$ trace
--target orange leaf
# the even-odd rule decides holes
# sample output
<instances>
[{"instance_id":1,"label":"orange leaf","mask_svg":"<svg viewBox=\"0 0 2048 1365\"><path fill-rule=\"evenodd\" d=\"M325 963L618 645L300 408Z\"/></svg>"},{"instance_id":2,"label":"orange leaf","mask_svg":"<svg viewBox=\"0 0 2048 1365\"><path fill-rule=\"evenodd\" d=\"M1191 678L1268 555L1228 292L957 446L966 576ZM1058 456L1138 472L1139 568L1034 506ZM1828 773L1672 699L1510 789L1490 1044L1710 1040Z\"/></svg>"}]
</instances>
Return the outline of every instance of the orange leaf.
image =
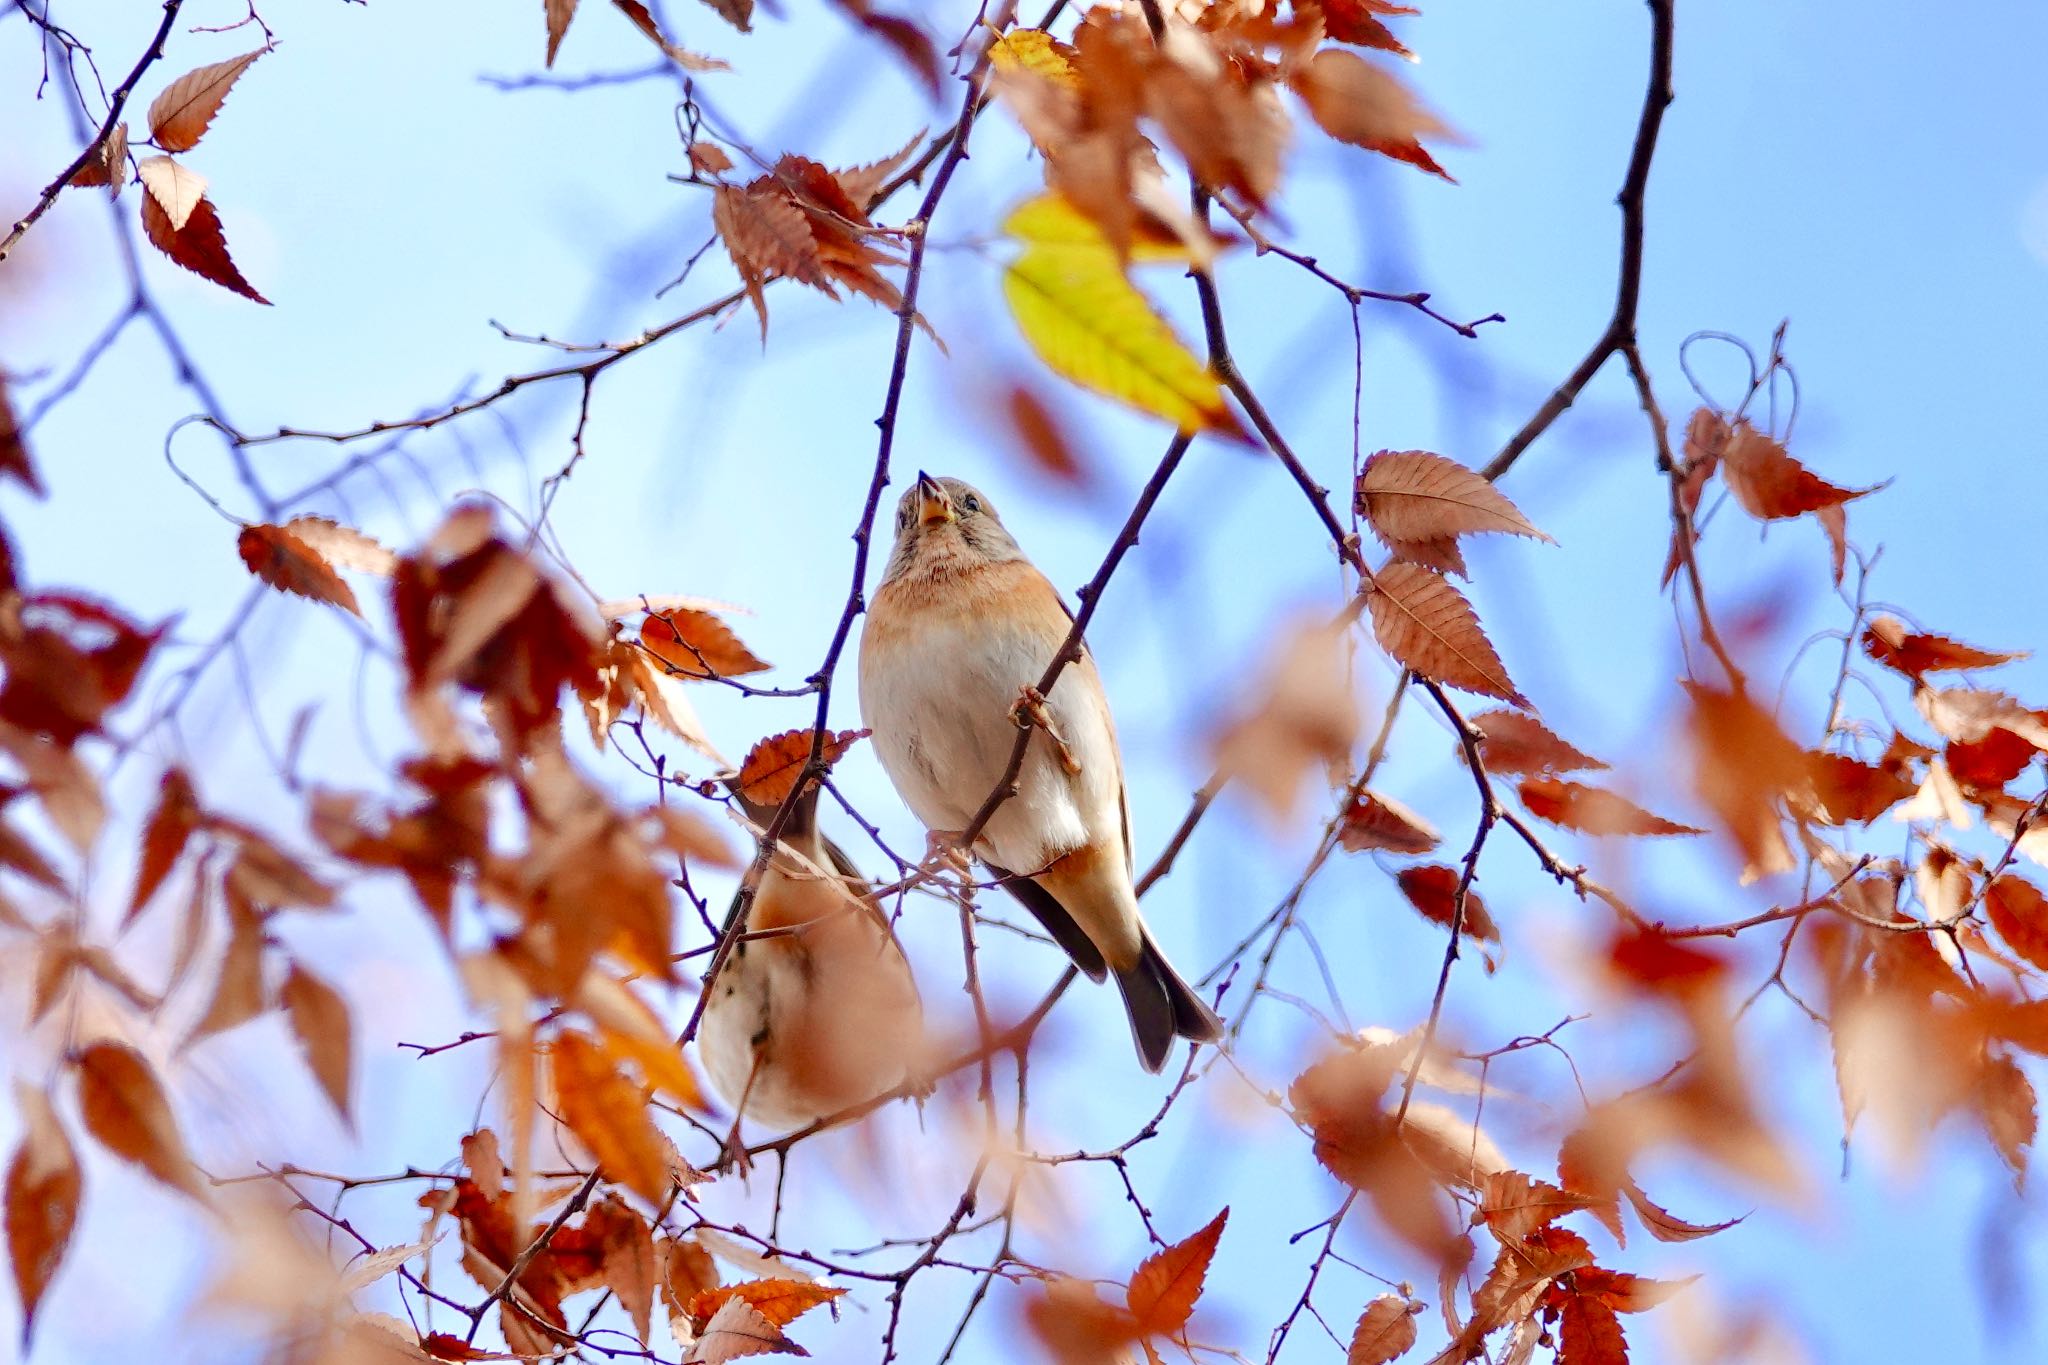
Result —
<instances>
[{"instance_id":1,"label":"orange leaf","mask_svg":"<svg viewBox=\"0 0 2048 1365\"><path fill-rule=\"evenodd\" d=\"M1003 400L1008 430L1017 449L1021 450L1037 468L1060 482L1076 487L1086 487L1094 481L1094 471L1082 459L1045 399L1031 386L1020 382L1011 386Z\"/></svg>"},{"instance_id":2,"label":"orange leaf","mask_svg":"<svg viewBox=\"0 0 2048 1365\"><path fill-rule=\"evenodd\" d=\"M1377 641L1394 659L1421 675L1448 686L1524 705L1528 702L1514 687L1467 600L1443 578L1413 564L1396 562L1379 571L1367 589L1367 604Z\"/></svg>"},{"instance_id":3,"label":"orange leaf","mask_svg":"<svg viewBox=\"0 0 2048 1365\"><path fill-rule=\"evenodd\" d=\"M1358 1319L1347 1352L1345 1365L1384 1365L1411 1349L1418 1337L1413 1314L1420 1307L1400 1294L1381 1294L1371 1301Z\"/></svg>"},{"instance_id":4,"label":"orange leaf","mask_svg":"<svg viewBox=\"0 0 2048 1365\"><path fill-rule=\"evenodd\" d=\"M313 547L285 527L253 523L243 528L238 537L238 550L248 570L274 588L340 607L360 617L363 613L351 588Z\"/></svg>"},{"instance_id":5,"label":"orange leaf","mask_svg":"<svg viewBox=\"0 0 2048 1365\"><path fill-rule=\"evenodd\" d=\"M1774 719L1747 696L1686 684L1693 710L1689 722L1693 758L1692 775L1696 795L1718 816L1720 830L1735 840L1744 857L1743 882L1790 869L1794 861L1784 838L1778 801L1786 793L1800 788L1807 779L1806 753L1782 733Z\"/></svg>"},{"instance_id":6,"label":"orange leaf","mask_svg":"<svg viewBox=\"0 0 2048 1365\"><path fill-rule=\"evenodd\" d=\"M767 325L764 285L773 278L785 277L810 285L836 299L838 295L823 265L806 215L786 190L772 183L760 189L722 186L713 195L712 222L759 317L764 343Z\"/></svg>"},{"instance_id":7,"label":"orange leaf","mask_svg":"<svg viewBox=\"0 0 2048 1365\"><path fill-rule=\"evenodd\" d=\"M1873 660L1918 682L1927 672L1968 670L1993 667L2029 657L2027 651L2005 652L1985 650L1938 634L1911 632L1898 619L1880 614L1867 624L1861 636L1863 648Z\"/></svg>"},{"instance_id":8,"label":"orange leaf","mask_svg":"<svg viewBox=\"0 0 2048 1365\"><path fill-rule=\"evenodd\" d=\"M1448 928L1454 919L1456 890L1462 876L1457 869L1447 865L1428 865L1403 869L1397 876L1397 884L1414 907L1427 919ZM1484 940L1500 942L1499 932L1478 894L1467 888L1462 932Z\"/></svg>"},{"instance_id":9,"label":"orange leaf","mask_svg":"<svg viewBox=\"0 0 2048 1365\"><path fill-rule=\"evenodd\" d=\"M166 879L202 818L191 779L178 767L167 768L162 779L158 800L144 828L135 886L121 927L133 921Z\"/></svg>"},{"instance_id":10,"label":"orange leaf","mask_svg":"<svg viewBox=\"0 0 2048 1365\"><path fill-rule=\"evenodd\" d=\"M1839 487L1819 478L1786 453L1780 442L1743 421L1737 422L1722 454L1722 476L1737 502L1754 517L1765 520L1789 518L1826 507L1837 506L1877 490L1873 488L1855 490Z\"/></svg>"},{"instance_id":11,"label":"orange leaf","mask_svg":"<svg viewBox=\"0 0 2048 1365\"><path fill-rule=\"evenodd\" d=\"M1994 726L1976 741L1949 741L1943 752L1943 761L1951 774L1962 787L1994 790L2002 787L2022 772L2039 751L2031 741L2003 726Z\"/></svg>"},{"instance_id":12,"label":"orange leaf","mask_svg":"<svg viewBox=\"0 0 2048 1365\"><path fill-rule=\"evenodd\" d=\"M1632 1313L1645 1311L1669 1299L1697 1279L1697 1275L1674 1281L1659 1280L1597 1267L1586 1267L1574 1272L1573 1285L1578 1294L1593 1298L1617 1312Z\"/></svg>"},{"instance_id":13,"label":"orange leaf","mask_svg":"<svg viewBox=\"0 0 2048 1365\"><path fill-rule=\"evenodd\" d=\"M1452 179L1420 145L1419 138L1454 136L1451 129L1425 110L1398 77L1352 53L1327 47L1294 72L1289 81L1317 124L1332 137L1407 162L1447 180Z\"/></svg>"},{"instance_id":14,"label":"orange leaf","mask_svg":"<svg viewBox=\"0 0 2048 1365\"><path fill-rule=\"evenodd\" d=\"M249 284L233 263L216 210L208 199L199 199L182 227L175 226L153 194L145 194L141 201L141 223L148 240L176 264L257 303L268 305L268 301Z\"/></svg>"},{"instance_id":15,"label":"orange leaf","mask_svg":"<svg viewBox=\"0 0 2048 1365\"><path fill-rule=\"evenodd\" d=\"M21 1140L6 1170L4 1201L8 1250L22 1308L24 1344L31 1336L39 1303L64 1259L76 1223L82 1191L82 1174L76 1154L45 1092L16 1083L16 1106L22 1128Z\"/></svg>"},{"instance_id":16,"label":"orange leaf","mask_svg":"<svg viewBox=\"0 0 2048 1365\"><path fill-rule=\"evenodd\" d=\"M351 1020L345 1000L331 987L294 962L279 995L290 1026L316 1080L343 1119L350 1118L350 1084L352 1063Z\"/></svg>"},{"instance_id":17,"label":"orange leaf","mask_svg":"<svg viewBox=\"0 0 2048 1365\"><path fill-rule=\"evenodd\" d=\"M2024 1072L2010 1056L1994 1055L1986 1057L1977 1071L1970 1099L1995 1146L2016 1176L2016 1185L2023 1180L2027 1170L2027 1151L2037 1135L2038 1121L2034 1088Z\"/></svg>"},{"instance_id":18,"label":"orange leaf","mask_svg":"<svg viewBox=\"0 0 2048 1365\"><path fill-rule=\"evenodd\" d=\"M138 1166L164 1184L204 1203L208 1201L206 1185L192 1164L159 1081L149 1063L134 1049L116 1042L96 1042L72 1057L77 1074L80 1111L86 1130L111 1153Z\"/></svg>"},{"instance_id":19,"label":"orange leaf","mask_svg":"<svg viewBox=\"0 0 2048 1365\"><path fill-rule=\"evenodd\" d=\"M733 1359L769 1353L809 1354L786 1338L780 1330L743 1298L735 1296L726 1300L712 1316L682 1359L688 1365L720 1365Z\"/></svg>"},{"instance_id":20,"label":"orange leaf","mask_svg":"<svg viewBox=\"0 0 2048 1365\"><path fill-rule=\"evenodd\" d=\"M547 31L545 66L552 67L562 40L577 8L577 0L544 0L544 12Z\"/></svg>"},{"instance_id":21,"label":"orange leaf","mask_svg":"<svg viewBox=\"0 0 2048 1365\"><path fill-rule=\"evenodd\" d=\"M1569 1192L1516 1171L1504 1171L1488 1176L1481 1205L1481 1216L1488 1227L1507 1244L1516 1243L1567 1214L1591 1208L1598 1203L1597 1199Z\"/></svg>"},{"instance_id":22,"label":"orange leaf","mask_svg":"<svg viewBox=\"0 0 2048 1365\"><path fill-rule=\"evenodd\" d=\"M128 129L126 121L117 123L105 139L95 147L94 153L71 177L69 184L78 187L106 186L111 196L117 198L126 181L126 161L128 141Z\"/></svg>"},{"instance_id":23,"label":"orange leaf","mask_svg":"<svg viewBox=\"0 0 2048 1365\"><path fill-rule=\"evenodd\" d=\"M582 1033L567 1031L554 1040L549 1050L556 1105L565 1124L594 1156L608 1177L623 1184L658 1208L666 1198L673 1183L667 1156L668 1145L649 1117L645 1095L640 1088L615 1071L600 1048Z\"/></svg>"},{"instance_id":24,"label":"orange leaf","mask_svg":"<svg viewBox=\"0 0 2048 1365\"><path fill-rule=\"evenodd\" d=\"M230 932L214 990L206 1012L193 1028L191 1042L237 1027L262 1013L267 1004L263 975L263 923L246 896L230 880L228 893Z\"/></svg>"},{"instance_id":25,"label":"orange leaf","mask_svg":"<svg viewBox=\"0 0 2048 1365\"><path fill-rule=\"evenodd\" d=\"M1628 1357L1625 1336L1614 1309L1601 1300L1572 1293L1563 1303L1558 1333L1557 1365L1627 1365Z\"/></svg>"},{"instance_id":26,"label":"orange leaf","mask_svg":"<svg viewBox=\"0 0 2048 1365\"><path fill-rule=\"evenodd\" d=\"M1624 1183L1623 1190L1646 1228L1658 1241L1678 1243L1696 1240L1730 1228L1744 1220L1739 1217L1715 1224L1693 1224L1677 1217L1650 1200L1633 1182Z\"/></svg>"},{"instance_id":27,"label":"orange leaf","mask_svg":"<svg viewBox=\"0 0 2048 1365\"><path fill-rule=\"evenodd\" d=\"M1866 824L1915 792L1915 785L1877 766L1865 764L1845 755L1815 752L1807 756L1814 795L1823 823L1838 825L1854 822Z\"/></svg>"},{"instance_id":28,"label":"orange leaf","mask_svg":"<svg viewBox=\"0 0 2048 1365\"><path fill-rule=\"evenodd\" d=\"M1162 1249L1141 1263L1129 1284L1126 1297L1128 1306L1143 1332L1172 1337L1183 1331L1203 1290L1205 1278L1230 1212L1227 1205L1204 1227L1182 1241Z\"/></svg>"},{"instance_id":29,"label":"orange leaf","mask_svg":"<svg viewBox=\"0 0 2048 1365\"><path fill-rule=\"evenodd\" d=\"M702 1321L712 1318L726 1301L735 1297L744 1300L774 1327L786 1326L815 1307L829 1303L845 1295L847 1290L810 1281L770 1278L747 1281L728 1286L711 1288L696 1293L689 1302L688 1313L694 1319Z\"/></svg>"},{"instance_id":30,"label":"orange leaf","mask_svg":"<svg viewBox=\"0 0 2048 1365\"><path fill-rule=\"evenodd\" d=\"M197 68L177 78L154 99L147 114L153 140L166 151L187 151L200 141L236 81L250 65L270 49L262 48L229 60Z\"/></svg>"},{"instance_id":31,"label":"orange leaf","mask_svg":"<svg viewBox=\"0 0 2048 1365\"><path fill-rule=\"evenodd\" d=\"M1480 754L1489 773L1535 775L1587 769L1605 770L1609 766L1563 741L1530 713L1498 708L1470 717L1468 722L1480 736Z\"/></svg>"},{"instance_id":32,"label":"orange leaf","mask_svg":"<svg viewBox=\"0 0 2048 1365\"><path fill-rule=\"evenodd\" d=\"M1704 831L1659 817L1608 791L1552 777L1533 777L1522 780L1517 789L1524 805L1535 817L1571 830L1594 835L1632 835L1655 836L1700 834Z\"/></svg>"},{"instance_id":33,"label":"orange leaf","mask_svg":"<svg viewBox=\"0 0 2048 1365\"><path fill-rule=\"evenodd\" d=\"M759 807L777 808L788 798L810 756L815 731L804 729L787 731L760 741L747 755L734 782L737 791L745 800ZM828 736L821 750L820 761L827 769L854 743L868 734L867 730L837 732Z\"/></svg>"},{"instance_id":34,"label":"orange leaf","mask_svg":"<svg viewBox=\"0 0 2048 1365\"><path fill-rule=\"evenodd\" d=\"M1394 799L1368 791L1361 791L1345 814L1339 833L1340 842L1347 851L1356 852L1382 849L1404 854L1422 854L1433 850L1440 842L1440 836L1427 821Z\"/></svg>"},{"instance_id":35,"label":"orange leaf","mask_svg":"<svg viewBox=\"0 0 2048 1365\"><path fill-rule=\"evenodd\" d=\"M1437 540L1458 535L1490 532L1520 535L1550 541L1491 482L1456 462L1426 451L1381 451L1367 458L1358 477L1355 499L1359 511L1366 516L1376 535L1392 547L1396 542Z\"/></svg>"},{"instance_id":36,"label":"orange leaf","mask_svg":"<svg viewBox=\"0 0 2048 1365\"><path fill-rule=\"evenodd\" d=\"M641 624L640 641L644 647L681 676L691 678L738 677L767 670L771 666L754 655L717 616L707 611L676 607L648 616Z\"/></svg>"},{"instance_id":37,"label":"orange leaf","mask_svg":"<svg viewBox=\"0 0 2048 1365\"><path fill-rule=\"evenodd\" d=\"M2019 876L2009 873L2000 876L1985 889L1983 902L1989 921L2012 950L2043 970L2048 970L2048 901L2039 889Z\"/></svg>"}]
</instances>

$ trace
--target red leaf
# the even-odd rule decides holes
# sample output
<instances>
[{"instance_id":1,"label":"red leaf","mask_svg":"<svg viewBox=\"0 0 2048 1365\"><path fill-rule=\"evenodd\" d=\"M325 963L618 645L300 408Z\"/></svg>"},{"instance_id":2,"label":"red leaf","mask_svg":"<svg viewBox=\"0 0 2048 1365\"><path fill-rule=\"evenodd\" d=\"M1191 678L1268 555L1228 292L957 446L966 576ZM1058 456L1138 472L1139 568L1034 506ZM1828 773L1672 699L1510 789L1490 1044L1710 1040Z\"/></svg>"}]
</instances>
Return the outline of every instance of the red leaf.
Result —
<instances>
[{"instance_id":1,"label":"red leaf","mask_svg":"<svg viewBox=\"0 0 2048 1365\"><path fill-rule=\"evenodd\" d=\"M1562 1307L1558 1338L1557 1365L1627 1365L1628 1356L1624 1333L1614 1310L1601 1300L1574 1294L1566 1298Z\"/></svg>"},{"instance_id":2,"label":"red leaf","mask_svg":"<svg viewBox=\"0 0 2048 1365\"><path fill-rule=\"evenodd\" d=\"M1340 843L1349 852L1384 850L1405 854L1424 854L1439 846L1440 837L1427 821L1394 799L1368 791L1361 791L1345 814L1339 833Z\"/></svg>"},{"instance_id":3,"label":"red leaf","mask_svg":"<svg viewBox=\"0 0 2048 1365\"><path fill-rule=\"evenodd\" d=\"M1623 1189L1645 1227L1656 1240L1667 1242L1686 1242L1699 1239L1733 1227L1743 1221L1742 1216L1714 1224L1693 1224L1677 1217L1650 1200L1633 1182L1624 1183Z\"/></svg>"},{"instance_id":4,"label":"red leaf","mask_svg":"<svg viewBox=\"0 0 2048 1365\"><path fill-rule=\"evenodd\" d=\"M1552 777L1531 777L1519 784L1518 792L1525 807L1535 817L1574 831L1595 835L1662 836L1698 835L1704 831L1664 819L1640 808L1615 793Z\"/></svg>"},{"instance_id":5,"label":"red leaf","mask_svg":"<svg viewBox=\"0 0 2048 1365\"><path fill-rule=\"evenodd\" d=\"M1143 1332L1171 1337L1181 1333L1203 1291L1205 1278L1230 1212L1227 1206L1204 1227L1182 1241L1165 1248L1143 1261L1133 1276L1127 1290L1127 1303Z\"/></svg>"},{"instance_id":6,"label":"red leaf","mask_svg":"<svg viewBox=\"0 0 2048 1365\"><path fill-rule=\"evenodd\" d=\"M1402 892L1425 918L1448 928L1454 919L1456 891L1461 875L1457 868L1446 865L1429 865L1403 869L1395 878ZM1499 932L1478 894L1468 888L1464 911L1463 934L1499 943Z\"/></svg>"},{"instance_id":7,"label":"red leaf","mask_svg":"<svg viewBox=\"0 0 2048 1365\"><path fill-rule=\"evenodd\" d=\"M363 613L351 588L313 547L286 528L265 523L245 526L238 536L238 552L251 573L276 589L334 605L360 617Z\"/></svg>"},{"instance_id":8,"label":"red leaf","mask_svg":"<svg viewBox=\"0 0 2048 1365\"><path fill-rule=\"evenodd\" d=\"M4 1202L8 1250L22 1308L24 1345L30 1338L41 1299L63 1261L76 1223L82 1191L82 1172L75 1152L45 1092L16 1084L16 1108L23 1128L20 1142L6 1170Z\"/></svg>"},{"instance_id":9,"label":"red leaf","mask_svg":"<svg viewBox=\"0 0 2048 1365\"><path fill-rule=\"evenodd\" d=\"M157 803L143 831L136 882L122 927L133 921L167 877L202 818L194 788L184 770L174 767L165 770Z\"/></svg>"},{"instance_id":10,"label":"red leaf","mask_svg":"<svg viewBox=\"0 0 2048 1365\"><path fill-rule=\"evenodd\" d=\"M85 1128L109 1152L139 1166L161 1182L205 1203L208 1198L205 1182L191 1162L158 1079L147 1061L130 1046L102 1041L87 1047L72 1058L77 1076L80 1109Z\"/></svg>"},{"instance_id":11,"label":"red leaf","mask_svg":"<svg viewBox=\"0 0 2048 1365\"><path fill-rule=\"evenodd\" d=\"M2003 652L1986 650L1937 634L1911 632L1896 618L1881 615L1873 618L1866 626L1861 637L1864 650L1876 661L1918 682L1927 672L1968 670L1993 667L2028 657L2027 651Z\"/></svg>"},{"instance_id":12,"label":"red leaf","mask_svg":"<svg viewBox=\"0 0 2048 1365\"><path fill-rule=\"evenodd\" d=\"M1989 921L2012 950L2038 967L2048 970L2048 900L2039 889L2019 876L2009 873L2000 876L1985 889L1983 902Z\"/></svg>"},{"instance_id":13,"label":"red leaf","mask_svg":"<svg viewBox=\"0 0 2048 1365\"><path fill-rule=\"evenodd\" d=\"M234 265L216 210L209 199L199 198L182 227L176 227L153 195L145 194L141 201L141 222L148 240L176 264L257 303L268 305L269 301L253 288Z\"/></svg>"},{"instance_id":14,"label":"red leaf","mask_svg":"<svg viewBox=\"0 0 2048 1365\"><path fill-rule=\"evenodd\" d=\"M1523 706L1528 702L1514 687L1467 600L1441 576L1413 564L1398 562L1381 569L1367 589L1367 605L1377 642L1397 661L1425 677L1454 688L1496 697Z\"/></svg>"},{"instance_id":15,"label":"red leaf","mask_svg":"<svg viewBox=\"0 0 2048 1365\"><path fill-rule=\"evenodd\" d=\"M1722 476L1737 502L1754 517L1767 520L1789 518L1863 497L1876 488L1858 490L1839 487L1819 478L1786 453L1783 444L1742 421L1737 422L1722 454Z\"/></svg>"},{"instance_id":16,"label":"red leaf","mask_svg":"<svg viewBox=\"0 0 2048 1365\"><path fill-rule=\"evenodd\" d=\"M1566 743L1534 716L1522 711L1495 709L1470 717L1469 723L1480 736L1480 754L1489 773L1537 775L1587 769L1605 770L1609 766Z\"/></svg>"}]
</instances>

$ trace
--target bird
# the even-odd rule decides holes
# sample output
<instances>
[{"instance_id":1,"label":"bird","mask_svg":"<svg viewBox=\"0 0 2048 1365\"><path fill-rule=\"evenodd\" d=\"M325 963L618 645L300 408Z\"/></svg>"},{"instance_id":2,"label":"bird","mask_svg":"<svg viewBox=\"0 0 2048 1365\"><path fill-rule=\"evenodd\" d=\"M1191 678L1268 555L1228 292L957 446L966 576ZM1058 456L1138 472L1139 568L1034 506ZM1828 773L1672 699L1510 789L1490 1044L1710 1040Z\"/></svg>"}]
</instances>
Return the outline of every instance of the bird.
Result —
<instances>
[{"instance_id":1,"label":"bird","mask_svg":"<svg viewBox=\"0 0 2048 1365\"><path fill-rule=\"evenodd\" d=\"M907 1084L924 1058L922 1008L909 963L856 866L818 827L819 786L813 782L794 802L748 908L744 931L716 978L699 1026L698 1053L715 1088L741 1114L769 1128L792 1131ZM740 807L765 830L780 803L763 805L739 794Z\"/></svg>"},{"instance_id":2,"label":"bird","mask_svg":"<svg viewBox=\"0 0 2048 1365\"><path fill-rule=\"evenodd\" d=\"M859 655L860 710L876 755L903 801L940 841L963 834L1004 776L1024 707L1035 723L1013 794L992 812L971 850L1083 972L1098 983L1113 974L1122 995L1140 1061L1149 1072L1161 1070L1177 1037L1213 1042L1223 1035L1220 1020L1167 961L1141 917L1133 882L1128 806L1114 724L1097 666L1084 648L1043 698L1034 690L1074 623L1060 594L1024 553L985 494L962 480L922 473L897 504L893 549L866 616Z\"/></svg>"}]
</instances>

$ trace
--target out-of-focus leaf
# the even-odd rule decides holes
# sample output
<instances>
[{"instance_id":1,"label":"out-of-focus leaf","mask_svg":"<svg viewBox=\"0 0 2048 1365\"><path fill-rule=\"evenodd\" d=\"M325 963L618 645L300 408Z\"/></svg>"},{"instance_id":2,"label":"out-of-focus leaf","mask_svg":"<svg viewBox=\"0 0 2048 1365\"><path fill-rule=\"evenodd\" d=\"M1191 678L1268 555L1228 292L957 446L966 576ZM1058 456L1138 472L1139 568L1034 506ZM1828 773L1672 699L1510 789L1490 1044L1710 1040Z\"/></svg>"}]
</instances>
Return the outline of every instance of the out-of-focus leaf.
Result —
<instances>
[{"instance_id":1,"label":"out-of-focus leaf","mask_svg":"<svg viewBox=\"0 0 2048 1365\"><path fill-rule=\"evenodd\" d=\"M24 1344L32 1335L38 1309L48 1286L63 1262L77 1221L82 1193L82 1171L74 1150L46 1093L17 1082L14 1095L23 1133L5 1174L4 1202L7 1242L13 1274L22 1307Z\"/></svg>"},{"instance_id":2,"label":"out-of-focus leaf","mask_svg":"<svg viewBox=\"0 0 2048 1365\"><path fill-rule=\"evenodd\" d=\"M117 1042L99 1042L82 1049L72 1059L77 1078L81 1115L87 1132L111 1153L138 1166L164 1184L206 1204L209 1200L206 1183L193 1165L154 1070L136 1050Z\"/></svg>"}]
</instances>

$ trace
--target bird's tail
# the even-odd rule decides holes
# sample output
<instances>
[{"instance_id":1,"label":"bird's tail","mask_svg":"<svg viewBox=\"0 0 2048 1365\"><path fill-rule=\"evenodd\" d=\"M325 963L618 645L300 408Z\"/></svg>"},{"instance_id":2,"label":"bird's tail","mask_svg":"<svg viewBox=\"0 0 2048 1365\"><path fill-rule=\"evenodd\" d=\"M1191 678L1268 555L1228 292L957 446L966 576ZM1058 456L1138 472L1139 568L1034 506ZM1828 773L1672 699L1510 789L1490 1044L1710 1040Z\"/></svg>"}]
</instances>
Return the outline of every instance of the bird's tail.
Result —
<instances>
[{"instance_id":1,"label":"bird's tail","mask_svg":"<svg viewBox=\"0 0 2048 1365\"><path fill-rule=\"evenodd\" d=\"M1157 1073L1164 1066L1176 1037L1212 1042L1222 1037L1223 1024L1192 987L1176 972L1148 932L1144 932L1140 956L1132 966L1114 973L1124 1000L1139 1057L1146 1070Z\"/></svg>"}]
</instances>

